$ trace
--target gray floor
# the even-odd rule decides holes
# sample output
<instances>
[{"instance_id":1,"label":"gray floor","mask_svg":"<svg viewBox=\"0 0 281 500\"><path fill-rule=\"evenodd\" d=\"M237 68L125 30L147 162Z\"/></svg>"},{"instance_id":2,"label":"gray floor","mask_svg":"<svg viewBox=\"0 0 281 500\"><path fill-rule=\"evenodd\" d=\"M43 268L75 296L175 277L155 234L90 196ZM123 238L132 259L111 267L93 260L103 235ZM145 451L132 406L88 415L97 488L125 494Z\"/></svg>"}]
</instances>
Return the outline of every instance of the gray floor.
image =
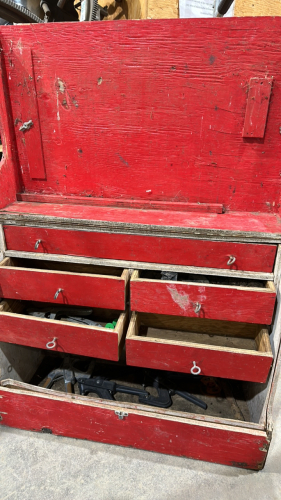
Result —
<instances>
[{"instance_id":1,"label":"gray floor","mask_svg":"<svg viewBox=\"0 0 281 500\"><path fill-rule=\"evenodd\" d=\"M53 436L22 431L3 427L0 431L0 500L94 500L194 500L281 500L281 379L275 399L274 414L275 426L271 445L265 468L260 473L197 461L167 456L154 453Z\"/></svg>"}]
</instances>

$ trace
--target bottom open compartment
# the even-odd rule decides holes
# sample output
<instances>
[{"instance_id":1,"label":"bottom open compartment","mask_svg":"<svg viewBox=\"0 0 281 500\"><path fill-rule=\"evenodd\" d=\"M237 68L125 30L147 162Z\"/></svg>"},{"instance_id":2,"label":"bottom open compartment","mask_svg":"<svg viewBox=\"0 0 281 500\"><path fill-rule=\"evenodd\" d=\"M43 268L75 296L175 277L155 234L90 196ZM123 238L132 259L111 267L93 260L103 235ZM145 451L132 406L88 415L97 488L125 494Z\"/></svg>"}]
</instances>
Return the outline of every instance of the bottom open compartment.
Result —
<instances>
[{"instance_id":1,"label":"bottom open compartment","mask_svg":"<svg viewBox=\"0 0 281 500\"><path fill-rule=\"evenodd\" d=\"M253 404L253 397L257 384L239 382L213 378L155 371L129 367L122 363L109 362L82 357L75 357L58 353L50 353L37 349L1 343L0 357L1 365L0 400L0 424L8 426L125 446L246 468L259 469L263 467L269 445L264 408L265 397L257 403ZM83 396L78 393L78 384L74 385L75 394L66 393L64 380L57 380L51 389L43 387L49 372L74 359L77 366L87 366L93 360L92 378L97 376L140 391L145 390L155 397L158 393L154 386L153 380L157 377L160 382L160 387L172 390L186 391L208 405L206 411L177 394L171 395L172 405L168 408L161 408L140 403L138 396L121 393L116 395L114 400L105 400L95 393Z\"/></svg>"}]
</instances>

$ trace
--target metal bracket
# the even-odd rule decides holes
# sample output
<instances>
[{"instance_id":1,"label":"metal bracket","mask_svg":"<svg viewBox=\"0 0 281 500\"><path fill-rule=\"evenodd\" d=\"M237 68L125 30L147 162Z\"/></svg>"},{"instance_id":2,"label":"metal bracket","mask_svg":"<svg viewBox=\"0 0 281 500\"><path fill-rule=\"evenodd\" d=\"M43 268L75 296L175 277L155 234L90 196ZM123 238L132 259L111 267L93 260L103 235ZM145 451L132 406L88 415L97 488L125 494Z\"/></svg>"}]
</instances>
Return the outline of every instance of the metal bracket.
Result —
<instances>
[{"instance_id":1,"label":"metal bracket","mask_svg":"<svg viewBox=\"0 0 281 500\"><path fill-rule=\"evenodd\" d=\"M126 417L128 417L128 413L127 412L119 411L116 410L115 413L116 416L117 414L118 418L118 419L122 420Z\"/></svg>"}]
</instances>

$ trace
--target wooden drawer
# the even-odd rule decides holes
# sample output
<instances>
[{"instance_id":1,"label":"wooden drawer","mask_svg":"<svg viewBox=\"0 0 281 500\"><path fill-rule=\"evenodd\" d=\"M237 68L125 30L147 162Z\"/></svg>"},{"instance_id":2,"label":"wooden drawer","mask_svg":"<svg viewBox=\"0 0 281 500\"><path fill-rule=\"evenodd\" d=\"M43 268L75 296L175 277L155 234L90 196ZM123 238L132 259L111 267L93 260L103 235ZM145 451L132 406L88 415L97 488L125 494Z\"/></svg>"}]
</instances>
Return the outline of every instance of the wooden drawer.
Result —
<instances>
[{"instance_id":1,"label":"wooden drawer","mask_svg":"<svg viewBox=\"0 0 281 500\"><path fill-rule=\"evenodd\" d=\"M140 313L133 313L126 338L126 357L128 365L203 375L262 383L266 381L272 363L273 357L269 339L268 330L259 325L254 325L216 321L200 319L180 318Z\"/></svg>"},{"instance_id":2,"label":"wooden drawer","mask_svg":"<svg viewBox=\"0 0 281 500\"><path fill-rule=\"evenodd\" d=\"M180 316L252 323L271 324L276 297L276 290L273 282L256 282L262 287L245 286L249 282L245 280L232 279L231 283L237 282L237 286L200 283L193 281L169 281L158 279L162 276L160 272L150 271L141 272L136 270L132 274L130 287L131 291L131 307L133 311ZM209 281L218 281L227 284L228 278L209 277ZM188 280L188 275L184 275L184 279ZM198 276L198 280L202 280L202 276ZM238 286L242 282L244 286Z\"/></svg>"},{"instance_id":3,"label":"wooden drawer","mask_svg":"<svg viewBox=\"0 0 281 500\"><path fill-rule=\"evenodd\" d=\"M149 236L144 236L129 234L102 233L94 232L39 228L35 227L4 226L4 230L7 250L80 256L119 260L178 265L259 272L272 272L276 253L276 245L223 242Z\"/></svg>"},{"instance_id":4,"label":"wooden drawer","mask_svg":"<svg viewBox=\"0 0 281 500\"><path fill-rule=\"evenodd\" d=\"M30 300L53 303L122 310L126 309L126 300L129 278L129 271L116 268L98 266L30 260L24 259L5 258L0 264L0 297L9 299Z\"/></svg>"},{"instance_id":5,"label":"wooden drawer","mask_svg":"<svg viewBox=\"0 0 281 500\"><path fill-rule=\"evenodd\" d=\"M96 326L80 325L71 322L34 317L24 313L24 303L18 301L8 300L0 303L0 341L10 343L45 349L49 349L57 352L63 352L115 361L119 361L119 354L123 348L125 331L127 324L128 312L120 313L112 310L94 309L93 317L98 323L102 323L101 327ZM105 328L105 324L114 320L118 320L115 329Z\"/></svg>"}]
</instances>

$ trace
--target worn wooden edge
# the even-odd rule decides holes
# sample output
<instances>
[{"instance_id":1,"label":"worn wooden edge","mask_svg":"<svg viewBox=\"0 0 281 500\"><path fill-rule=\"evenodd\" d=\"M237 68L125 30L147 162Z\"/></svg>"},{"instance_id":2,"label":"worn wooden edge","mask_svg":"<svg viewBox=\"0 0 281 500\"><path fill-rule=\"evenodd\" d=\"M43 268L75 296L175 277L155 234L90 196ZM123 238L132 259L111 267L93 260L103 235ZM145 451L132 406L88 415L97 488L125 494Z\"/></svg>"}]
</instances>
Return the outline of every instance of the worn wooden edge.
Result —
<instances>
[{"instance_id":1,"label":"worn wooden edge","mask_svg":"<svg viewBox=\"0 0 281 500\"><path fill-rule=\"evenodd\" d=\"M139 329L140 319L139 313L134 312L131 318L131 320L127 334L127 339L138 342L138 341L146 343L160 344L184 347L195 349L201 349L213 351L226 352L237 354L242 354L253 356L262 357L266 357L273 358L271 348L269 352L267 351L259 351L247 349L248 350L242 349L210 345L206 344L199 344L192 342L188 342L173 340L162 339L151 337L140 337L138 333L139 333ZM267 335L268 339L268 333L266 329L264 329L264 335Z\"/></svg>"},{"instance_id":2,"label":"worn wooden edge","mask_svg":"<svg viewBox=\"0 0 281 500\"><path fill-rule=\"evenodd\" d=\"M144 278L140 278L136 275L133 275L131 281L149 283L158 283L176 285L176 284L185 286L184 285L197 287L212 288L227 289L244 291L260 293L268 293L276 295L275 287L273 282L267 281L265 288L253 287L240 286L234 285L224 285L205 283L199 283L191 281L181 281L177 282L169 280L164 280Z\"/></svg>"},{"instance_id":3,"label":"worn wooden edge","mask_svg":"<svg viewBox=\"0 0 281 500\"><path fill-rule=\"evenodd\" d=\"M238 337L251 339L255 339L262 328L268 328L265 326L260 324L211 319L194 317L157 314L142 312L136 312L137 316L138 324L142 324L149 327L163 330L164 329L186 332L207 334Z\"/></svg>"},{"instance_id":4,"label":"worn wooden edge","mask_svg":"<svg viewBox=\"0 0 281 500\"><path fill-rule=\"evenodd\" d=\"M281 245L278 245L275 260L274 269L273 273L274 277L274 282L277 287L279 282L280 281L281 273Z\"/></svg>"},{"instance_id":5,"label":"worn wooden edge","mask_svg":"<svg viewBox=\"0 0 281 500\"><path fill-rule=\"evenodd\" d=\"M223 205L219 203L194 203L182 202L160 201L156 201L136 199L97 198L93 197L94 198L79 196L70 196L52 195L29 193L17 193L17 201L41 203L53 203L64 204L96 206L120 208L128 208L161 210L194 212L198 213L223 213Z\"/></svg>"},{"instance_id":6,"label":"worn wooden edge","mask_svg":"<svg viewBox=\"0 0 281 500\"><path fill-rule=\"evenodd\" d=\"M255 339L258 351L264 353L269 353L273 359L273 355L269 338L268 331L267 329L263 328L258 334Z\"/></svg>"},{"instance_id":7,"label":"worn wooden edge","mask_svg":"<svg viewBox=\"0 0 281 500\"><path fill-rule=\"evenodd\" d=\"M0 263L0 267L7 269L18 271L22 271L34 273L37 273L65 275L77 277L87 277L95 279L96 278L101 279L105 279L119 281L124 281L124 285L128 282L129 278L127 273L123 272L121 276L117 276L104 274L88 273L80 273L73 271L63 271L43 269L31 268L24 267L11 265L10 264L7 257Z\"/></svg>"},{"instance_id":8,"label":"worn wooden edge","mask_svg":"<svg viewBox=\"0 0 281 500\"><path fill-rule=\"evenodd\" d=\"M94 332L99 331L105 332L111 334L118 335L119 331L124 320L122 316L126 313L120 312L117 323L115 329L111 329L103 327L99 327L90 325L77 324L65 321L51 319L45 318L40 318L29 315L23 314L17 312L17 308L23 309L23 304L19 301L15 300L13 301L5 300L0 303L0 315L3 315L11 317L15 317L29 321L36 321L40 324L46 322L50 324L54 324L63 326L67 326L72 328L90 330ZM116 330L117 324L119 330ZM118 324L119 320L120 321L119 326Z\"/></svg>"},{"instance_id":9,"label":"worn wooden edge","mask_svg":"<svg viewBox=\"0 0 281 500\"><path fill-rule=\"evenodd\" d=\"M266 284L266 289L275 294L276 294L276 290L275 285L273 281L267 281Z\"/></svg>"},{"instance_id":10,"label":"worn wooden edge","mask_svg":"<svg viewBox=\"0 0 281 500\"><path fill-rule=\"evenodd\" d=\"M4 255L7 257L24 258L38 260L46 260L50 261L76 263L98 265L102 265L110 267L119 267L132 269L153 270L164 270L182 273L201 274L205 274L217 276L222 276L236 278L241 278L266 281L267 280L273 280L273 273L268 273L248 271L240 271L225 269L207 268L203 267L185 266L174 265L131 261L107 259L93 258L75 256L54 254L41 253L6 250Z\"/></svg>"},{"instance_id":11,"label":"worn wooden edge","mask_svg":"<svg viewBox=\"0 0 281 500\"><path fill-rule=\"evenodd\" d=\"M276 362L274 368L272 371L272 378L269 390L267 395L266 416L265 414L266 420L267 430L272 433L274 426L273 414L275 398L277 390L277 384L280 383L281 371L281 346L279 346L279 350L276 358ZM260 423L263 424L262 420Z\"/></svg>"},{"instance_id":12,"label":"worn wooden edge","mask_svg":"<svg viewBox=\"0 0 281 500\"><path fill-rule=\"evenodd\" d=\"M113 331L115 333L117 333L118 339L118 345L119 345L125 332L125 330L129 315L129 311L127 309L126 311L121 313L119 317L116 325Z\"/></svg>"},{"instance_id":13,"label":"worn wooden edge","mask_svg":"<svg viewBox=\"0 0 281 500\"><path fill-rule=\"evenodd\" d=\"M58 401L64 401L76 405L81 405L106 409L119 410L121 411L128 410L132 413L144 416L148 416L166 419L170 420L174 419L180 422L215 428L223 429L236 432L241 432L246 434L250 431L254 435L264 437L266 436L264 428L258 424L250 422L242 421L231 419L227 419L175 411L152 408L142 405L131 403L122 403L115 401L106 401L100 399L71 394L65 394L60 392L37 387L21 382L15 381L11 379L7 379L0 382L0 398L5 397L5 392L12 392L18 394L26 394L35 397L52 399Z\"/></svg>"},{"instance_id":14,"label":"worn wooden edge","mask_svg":"<svg viewBox=\"0 0 281 500\"><path fill-rule=\"evenodd\" d=\"M53 229L63 229L80 231L103 232L109 232L123 234L130 234L152 236L162 236L171 238L192 239L212 239L216 241L249 242L258 243L281 243L281 232L277 233L250 231L246 231L205 228L188 227L133 223L92 220L57 217L53 217L19 213L0 212L0 224Z\"/></svg>"},{"instance_id":15,"label":"worn wooden edge","mask_svg":"<svg viewBox=\"0 0 281 500\"><path fill-rule=\"evenodd\" d=\"M272 337L272 346L274 356L274 359L271 371L269 377L267 387L267 391L261 413L259 423L267 426L270 431L272 430L272 425L273 425L271 417L275 391L273 384L277 385L277 378L280 374L281 354L281 287L281 282L279 281L277 293L277 297L278 305L275 319L273 324Z\"/></svg>"},{"instance_id":16,"label":"worn wooden edge","mask_svg":"<svg viewBox=\"0 0 281 500\"><path fill-rule=\"evenodd\" d=\"M0 225L0 259L1 261L3 260L6 249L5 238L4 234L3 227L4 226Z\"/></svg>"}]
</instances>

